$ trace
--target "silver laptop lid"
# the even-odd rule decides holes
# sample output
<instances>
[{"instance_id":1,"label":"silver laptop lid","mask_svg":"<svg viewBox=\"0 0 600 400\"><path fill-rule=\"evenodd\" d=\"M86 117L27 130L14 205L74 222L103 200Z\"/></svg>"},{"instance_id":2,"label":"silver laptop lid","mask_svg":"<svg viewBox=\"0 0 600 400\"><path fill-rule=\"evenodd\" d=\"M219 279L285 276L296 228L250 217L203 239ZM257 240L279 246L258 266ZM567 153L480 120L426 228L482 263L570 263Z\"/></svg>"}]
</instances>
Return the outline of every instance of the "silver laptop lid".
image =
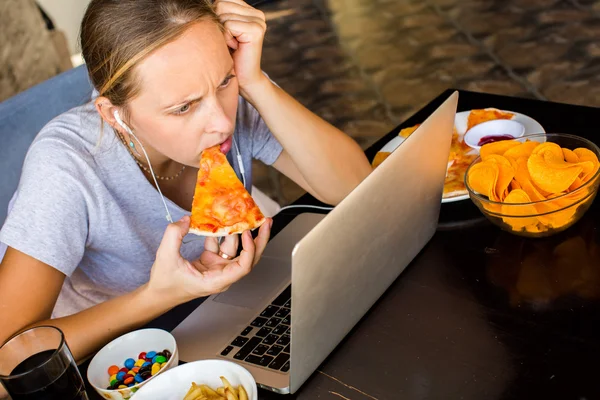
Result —
<instances>
[{"instance_id":1,"label":"silver laptop lid","mask_svg":"<svg viewBox=\"0 0 600 400\"><path fill-rule=\"evenodd\" d=\"M295 246L292 256L292 301L293 315L291 344L290 392L294 393L305 381L406 267L435 233L438 219L458 97L456 91L369 176Z\"/></svg>"}]
</instances>

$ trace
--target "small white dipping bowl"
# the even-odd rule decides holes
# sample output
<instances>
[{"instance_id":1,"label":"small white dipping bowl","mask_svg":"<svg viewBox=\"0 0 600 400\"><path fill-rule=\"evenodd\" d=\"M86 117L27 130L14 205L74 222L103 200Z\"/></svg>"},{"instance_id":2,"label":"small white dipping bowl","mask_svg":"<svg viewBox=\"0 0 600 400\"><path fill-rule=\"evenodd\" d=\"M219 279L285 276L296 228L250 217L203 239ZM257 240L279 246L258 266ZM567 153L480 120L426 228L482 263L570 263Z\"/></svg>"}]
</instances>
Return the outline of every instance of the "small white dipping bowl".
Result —
<instances>
[{"instance_id":1,"label":"small white dipping bowl","mask_svg":"<svg viewBox=\"0 0 600 400\"><path fill-rule=\"evenodd\" d=\"M258 394L256 382L251 374L243 367L235 363L224 360L201 360L184 364L163 373L159 375L135 393L132 400L182 400L194 381L198 385L205 384L215 390L219 387L224 386L219 376L224 376L235 389L241 384L247 393L249 400L258 400Z\"/></svg>"},{"instance_id":2,"label":"small white dipping bowl","mask_svg":"<svg viewBox=\"0 0 600 400\"><path fill-rule=\"evenodd\" d=\"M115 339L102 348L93 358L88 368L87 374L88 380L93 387L104 399L119 400L129 400L139 388L154 380L168 369L178 365L179 361L175 338L168 332L160 329L142 329L125 334ZM109 385L108 367L116 364L120 369L127 358L137 359L139 353L152 351L161 352L166 349L173 353L166 365L155 375L142 382L127 388L111 390L106 389Z\"/></svg>"},{"instance_id":3,"label":"small white dipping bowl","mask_svg":"<svg viewBox=\"0 0 600 400\"><path fill-rule=\"evenodd\" d=\"M499 119L495 120L487 121L476 125L467 131L464 136L465 143L470 147L474 149L479 150L481 146L477 145L483 137L490 136L509 135L516 139L521 137L525 134L525 129L524 125L516 121L505 119Z\"/></svg>"}]
</instances>

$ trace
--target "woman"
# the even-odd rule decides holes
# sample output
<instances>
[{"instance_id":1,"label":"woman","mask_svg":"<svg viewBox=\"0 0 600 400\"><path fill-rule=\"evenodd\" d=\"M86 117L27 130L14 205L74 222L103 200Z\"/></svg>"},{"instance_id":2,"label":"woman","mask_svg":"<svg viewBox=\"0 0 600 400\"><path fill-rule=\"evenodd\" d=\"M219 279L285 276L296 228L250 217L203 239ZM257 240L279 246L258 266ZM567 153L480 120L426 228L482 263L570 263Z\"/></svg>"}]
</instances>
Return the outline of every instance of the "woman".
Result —
<instances>
[{"instance_id":1,"label":"woman","mask_svg":"<svg viewBox=\"0 0 600 400\"><path fill-rule=\"evenodd\" d=\"M37 136L26 157L18 192L0 235L0 241L8 247L0 268L1 340L28 326L50 324L61 328L77 361L126 331L133 330L175 306L195 298L221 292L251 271L268 242L271 220L262 225L255 240L248 231L241 234L242 252L235 258L239 237L229 236L220 244L213 238L181 242L188 231L189 215L201 151L218 144L224 153L235 153L229 160L249 186L252 157L272 165L320 200L336 205L372 170L360 148L347 136L310 112L270 81L260 69L262 44L266 27L264 14L240 0L220 0L212 5L205 0L92 0L83 19L81 33L82 52L93 84L97 91L93 102L67 112L49 123ZM165 212L179 222L167 224ZM166 199L161 201L157 186Z\"/></svg>"}]
</instances>

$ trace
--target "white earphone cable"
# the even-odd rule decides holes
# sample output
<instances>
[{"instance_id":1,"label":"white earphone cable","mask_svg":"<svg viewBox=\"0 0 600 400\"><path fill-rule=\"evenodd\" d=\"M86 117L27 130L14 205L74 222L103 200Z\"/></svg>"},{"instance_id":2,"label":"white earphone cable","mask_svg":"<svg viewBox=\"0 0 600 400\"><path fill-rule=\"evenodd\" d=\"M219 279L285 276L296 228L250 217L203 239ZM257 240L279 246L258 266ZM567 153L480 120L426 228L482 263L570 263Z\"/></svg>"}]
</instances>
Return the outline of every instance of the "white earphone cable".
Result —
<instances>
[{"instance_id":1,"label":"white earphone cable","mask_svg":"<svg viewBox=\"0 0 600 400\"><path fill-rule=\"evenodd\" d=\"M246 183L245 170L242 158L237 141L234 134L232 137L233 142L236 152L236 156L238 164L242 178L242 180L244 187L246 187Z\"/></svg>"},{"instance_id":2,"label":"white earphone cable","mask_svg":"<svg viewBox=\"0 0 600 400\"><path fill-rule=\"evenodd\" d=\"M117 122L137 141L140 146L148 164L151 174L156 186L158 192L161 198L164 207L166 212L166 218L169 223L173 223L172 217L170 213L164 197L160 188L147 153L142 143L141 142L132 131L121 119L119 115L118 111L114 111L114 116Z\"/></svg>"},{"instance_id":3,"label":"white earphone cable","mask_svg":"<svg viewBox=\"0 0 600 400\"><path fill-rule=\"evenodd\" d=\"M333 210L335 208L332 206L325 206L305 205L289 205L280 208L277 213L278 214L282 211L287 209L300 208L308 208L329 211Z\"/></svg>"},{"instance_id":4,"label":"white earphone cable","mask_svg":"<svg viewBox=\"0 0 600 400\"><path fill-rule=\"evenodd\" d=\"M159 193L163 204L167 214L166 213L166 218L169 223L173 223L173 221L172 217L170 213L164 197L158 183L150 161L146 151L143 145L136 136L132 133L131 132L132 135L140 145L146 159L148 163L150 171L154 181L157 189Z\"/></svg>"}]
</instances>

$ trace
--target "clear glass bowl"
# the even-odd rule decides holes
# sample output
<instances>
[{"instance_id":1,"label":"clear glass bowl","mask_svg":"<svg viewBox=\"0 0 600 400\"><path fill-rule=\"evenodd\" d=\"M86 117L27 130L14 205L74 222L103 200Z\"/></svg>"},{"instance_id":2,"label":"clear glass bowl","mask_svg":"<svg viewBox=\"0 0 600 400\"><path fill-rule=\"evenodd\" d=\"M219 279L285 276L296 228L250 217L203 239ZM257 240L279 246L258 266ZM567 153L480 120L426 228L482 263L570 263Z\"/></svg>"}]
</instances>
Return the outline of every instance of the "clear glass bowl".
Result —
<instances>
[{"instance_id":1,"label":"clear glass bowl","mask_svg":"<svg viewBox=\"0 0 600 400\"><path fill-rule=\"evenodd\" d=\"M475 192L469 184L468 179L470 169L482 160L478 156L468 168L465 175L465 184L471 199L484 215L494 224L504 230L520 236L531 237L546 237L565 230L577 222L590 207L597 193L600 181L600 169L586 183L571 192L541 201L537 201L525 203L504 203L492 201L485 195ZM600 159L600 148L592 142L584 138L567 134L554 134L542 134L526 135L517 140L521 142L528 140L542 142L554 142L562 148L573 150L577 148L585 148L591 151Z\"/></svg>"}]
</instances>

